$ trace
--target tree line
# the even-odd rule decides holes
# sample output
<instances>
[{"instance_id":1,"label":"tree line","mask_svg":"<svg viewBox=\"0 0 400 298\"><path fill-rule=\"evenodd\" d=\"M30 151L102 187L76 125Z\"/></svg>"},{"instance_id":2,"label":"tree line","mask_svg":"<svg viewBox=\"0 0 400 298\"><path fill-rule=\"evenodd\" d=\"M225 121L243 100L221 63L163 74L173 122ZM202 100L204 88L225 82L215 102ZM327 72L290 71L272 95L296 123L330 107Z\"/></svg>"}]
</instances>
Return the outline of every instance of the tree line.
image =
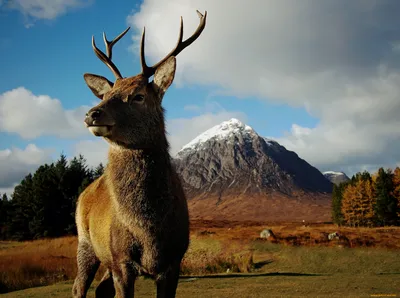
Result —
<instances>
[{"instance_id":1,"label":"tree line","mask_svg":"<svg viewBox=\"0 0 400 298\"><path fill-rule=\"evenodd\" d=\"M0 195L0 239L23 240L29 240L47 237L57 237L72 234L76 234L75 215L76 202L81 192L92 182L103 174L104 168L102 164L93 169L88 166L84 157L80 155L68 161L65 155L61 154L60 158L55 163L41 165L33 174L28 174L15 188L10 199L6 194ZM398 166L394 171L382 168L372 175L366 171L355 174L350 181L342 183L338 186L334 185L332 196L332 219L337 225L358 226L373 226L400 225L400 169Z\"/></svg>"},{"instance_id":2,"label":"tree line","mask_svg":"<svg viewBox=\"0 0 400 298\"><path fill-rule=\"evenodd\" d=\"M46 237L57 237L70 234L76 234L75 217L75 213L76 201L80 194L87 186L104 172L104 168L102 164L93 169L88 166L84 157L80 155L68 161L65 155L62 154L56 162L40 166L33 175L29 174L16 186L10 200L5 193L0 200L0 239L25 240L36 239Z\"/></svg>"},{"instance_id":3,"label":"tree line","mask_svg":"<svg viewBox=\"0 0 400 298\"><path fill-rule=\"evenodd\" d=\"M380 168L377 172L372 175L366 171L358 173L352 177L350 181L344 182L338 185L334 185L332 196L332 217L335 224L355 227L364 226L368 227L377 226L400 225L400 168L398 167L393 170Z\"/></svg>"}]
</instances>

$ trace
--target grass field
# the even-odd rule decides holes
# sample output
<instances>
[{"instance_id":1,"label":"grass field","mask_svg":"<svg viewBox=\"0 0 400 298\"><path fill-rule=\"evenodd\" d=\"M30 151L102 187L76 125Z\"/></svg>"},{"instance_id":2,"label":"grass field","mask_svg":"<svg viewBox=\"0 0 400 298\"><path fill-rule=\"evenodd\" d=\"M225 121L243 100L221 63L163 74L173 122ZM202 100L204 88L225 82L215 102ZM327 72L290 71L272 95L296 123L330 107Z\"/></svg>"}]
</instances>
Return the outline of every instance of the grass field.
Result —
<instances>
[{"instance_id":1,"label":"grass field","mask_svg":"<svg viewBox=\"0 0 400 298\"><path fill-rule=\"evenodd\" d=\"M345 274L323 275L315 275L283 273L265 273L267 274L238 277L233 277L225 275L213 278L183 279L180 280L177 292L177 298L185 298L190 297L197 298L211 297L215 298L238 297L252 298L259 297L375 297L396 297L400 297L400 292L399 275L367 275L363 274L359 275ZM63 298L71 297L71 292L72 282L67 282L50 286L33 288L1 295L6 298L29 298L54 297ZM155 297L155 288L152 281L140 279L136 284L136 288L135 297L143 298L146 297ZM94 287L92 286L87 297L94 297Z\"/></svg>"},{"instance_id":2,"label":"grass field","mask_svg":"<svg viewBox=\"0 0 400 298\"><path fill-rule=\"evenodd\" d=\"M337 227L330 225L313 225L306 227L294 224L285 224L264 226L247 224L207 223L202 222L192 224L191 243L190 248L183 262L180 283L177 297L296 297L300 296L315 297L371 297L371 295L400 296L400 228L362 229L343 228L338 231L349 239L349 247L344 246L339 242L332 241L324 242L318 240L322 231L327 232L337 231ZM75 261L76 237L64 237L64 238L26 242L0 242L0 293L5 297L70 297L72 282L76 272ZM137 297L147 297L156 294L152 280L140 278L136 285ZM272 228L278 240L276 244L257 239L259 232L264 227ZM89 297L94 295L92 287Z\"/></svg>"}]
</instances>

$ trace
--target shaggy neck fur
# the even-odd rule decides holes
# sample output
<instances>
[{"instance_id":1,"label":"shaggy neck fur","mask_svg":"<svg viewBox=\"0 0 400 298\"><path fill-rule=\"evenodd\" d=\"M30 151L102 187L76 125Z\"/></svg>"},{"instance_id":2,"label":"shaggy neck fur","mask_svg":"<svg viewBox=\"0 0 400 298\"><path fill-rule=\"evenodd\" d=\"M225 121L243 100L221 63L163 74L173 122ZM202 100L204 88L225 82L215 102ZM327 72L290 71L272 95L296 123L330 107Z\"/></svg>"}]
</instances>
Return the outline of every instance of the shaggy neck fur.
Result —
<instances>
[{"instance_id":1,"label":"shaggy neck fur","mask_svg":"<svg viewBox=\"0 0 400 298\"><path fill-rule=\"evenodd\" d=\"M127 225L132 225L144 227L151 227L162 221L165 216L172 210L168 210L170 205L167 198L170 196L171 186L171 162L168 147L160 149L143 149L139 150L127 149L117 146L111 146L109 153L109 162L107 166L106 173L113 194L113 198L116 205L117 211L122 213L123 222Z\"/></svg>"}]
</instances>

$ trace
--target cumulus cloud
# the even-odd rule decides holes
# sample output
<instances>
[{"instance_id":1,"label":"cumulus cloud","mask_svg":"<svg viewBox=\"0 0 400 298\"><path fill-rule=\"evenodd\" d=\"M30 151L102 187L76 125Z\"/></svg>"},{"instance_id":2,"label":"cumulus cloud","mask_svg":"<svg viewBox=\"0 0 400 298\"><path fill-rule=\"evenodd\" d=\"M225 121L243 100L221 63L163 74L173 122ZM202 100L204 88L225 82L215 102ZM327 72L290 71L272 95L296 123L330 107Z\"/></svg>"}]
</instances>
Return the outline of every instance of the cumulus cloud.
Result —
<instances>
[{"instance_id":1,"label":"cumulus cloud","mask_svg":"<svg viewBox=\"0 0 400 298\"><path fill-rule=\"evenodd\" d=\"M4 93L0 95L0 131L15 133L26 139L32 139L44 135L50 135L62 137L74 137L87 134L87 130L83 124L84 115L90 108L86 106L82 106L72 110L64 110L61 103L58 99L53 99L46 95L36 95L23 87L21 87Z\"/></svg>"},{"instance_id":2,"label":"cumulus cloud","mask_svg":"<svg viewBox=\"0 0 400 298\"><path fill-rule=\"evenodd\" d=\"M74 152L73 156L77 156L81 153L85 158L88 165L92 167L97 167L101 162L104 166L107 162L108 144L103 138L95 140L84 140L79 142L74 145L73 152Z\"/></svg>"},{"instance_id":3,"label":"cumulus cloud","mask_svg":"<svg viewBox=\"0 0 400 298\"><path fill-rule=\"evenodd\" d=\"M238 0L229 1L229 6L225 2L208 0L194 0L190 1L172 0L164 3L156 0L144 0L139 10L128 16L127 21L134 29L133 48L137 54L142 27L146 25L146 53L150 61L157 61L172 49L177 39L180 15L184 18L184 38L188 37L198 25L198 18L195 10L208 11L207 25L199 39L179 55L177 80L180 85L193 83L217 87L223 93L238 96L255 96L262 99L304 108L321 122L315 127L302 127L294 122L291 130L277 140L289 149L298 152L301 157L323 170L345 167L355 169L372 168L381 165L394 165L400 161L400 133L398 116L400 112L400 69L399 50L400 22L397 13L400 9L400 2L387 0L375 1L371 0L337 1L255 0L250 3Z\"/></svg>"},{"instance_id":4,"label":"cumulus cloud","mask_svg":"<svg viewBox=\"0 0 400 298\"><path fill-rule=\"evenodd\" d=\"M28 173L33 172L41 165L52 160L51 156L52 150L50 149L42 149L33 144L28 144L25 149L15 148L0 150L0 192L10 194L16 184L20 182Z\"/></svg>"},{"instance_id":5,"label":"cumulus cloud","mask_svg":"<svg viewBox=\"0 0 400 298\"><path fill-rule=\"evenodd\" d=\"M26 27L28 28L32 26L34 21L40 19L51 20L56 18L59 16L65 14L69 10L80 8L90 5L94 0L13 0L7 2L7 8L17 10L25 16L26 20Z\"/></svg>"}]
</instances>

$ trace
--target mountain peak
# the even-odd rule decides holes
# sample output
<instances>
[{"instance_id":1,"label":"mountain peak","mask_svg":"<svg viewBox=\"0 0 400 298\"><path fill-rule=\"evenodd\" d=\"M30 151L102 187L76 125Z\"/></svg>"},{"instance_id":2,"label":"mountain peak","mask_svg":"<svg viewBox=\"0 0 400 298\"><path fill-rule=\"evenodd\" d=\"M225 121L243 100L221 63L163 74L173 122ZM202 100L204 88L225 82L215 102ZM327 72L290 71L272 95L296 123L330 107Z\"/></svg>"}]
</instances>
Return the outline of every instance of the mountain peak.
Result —
<instances>
[{"instance_id":1,"label":"mountain peak","mask_svg":"<svg viewBox=\"0 0 400 298\"><path fill-rule=\"evenodd\" d=\"M326 171L322 173L328 180L337 185L338 185L343 182L349 181L350 179L344 172Z\"/></svg>"},{"instance_id":2,"label":"mountain peak","mask_svg":"<svg viewBox=\"0 0 400 298\"><path fill-rule=\"evenodd\" d=\"M178 153L189 150L198 149L203 144L209 140L212 139L220 140L228 138L232 136L237 135L258 136L257 134L250 126L246 125L239 120L235 118L231 118L231 119L223 122L209 129L201 134L195 138L190 142L184 146L182 148Z\"/></svg>"}]
</instances>

